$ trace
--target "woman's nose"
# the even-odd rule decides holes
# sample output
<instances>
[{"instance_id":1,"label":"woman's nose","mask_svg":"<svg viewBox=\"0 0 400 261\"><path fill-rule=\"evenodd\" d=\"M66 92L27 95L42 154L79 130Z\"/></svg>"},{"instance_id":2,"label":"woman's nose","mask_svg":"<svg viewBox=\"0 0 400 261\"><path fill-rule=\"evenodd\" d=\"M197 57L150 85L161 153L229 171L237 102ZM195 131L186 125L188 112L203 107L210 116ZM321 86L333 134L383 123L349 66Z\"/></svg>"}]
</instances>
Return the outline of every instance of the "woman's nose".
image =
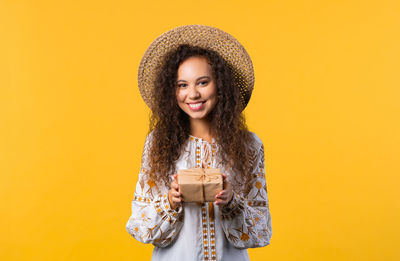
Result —
<instances>
[{"instance_id":1,"label":"woman's nose","mask_svg":"<svg viewBox=\"0 0 400 261\"><path fill-rule=\"evenodd\" d=\"M198 91L196 87L193 86L189 88L189 98L194 99L196 99L200 97L200 93Z\"/></svg>"}]
</instances>

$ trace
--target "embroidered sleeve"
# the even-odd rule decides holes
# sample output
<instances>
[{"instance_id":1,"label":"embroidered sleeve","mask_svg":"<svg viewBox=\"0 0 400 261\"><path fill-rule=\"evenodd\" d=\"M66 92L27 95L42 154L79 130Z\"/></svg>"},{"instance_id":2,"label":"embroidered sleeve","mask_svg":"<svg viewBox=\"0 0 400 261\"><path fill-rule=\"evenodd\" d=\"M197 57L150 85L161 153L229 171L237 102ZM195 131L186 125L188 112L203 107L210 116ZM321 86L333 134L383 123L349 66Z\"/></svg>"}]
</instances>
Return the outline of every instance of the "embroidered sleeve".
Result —
<instances>
[{"instance_id":1,"label":"embroidered sleeve","mask_svg":"<svg viewBox=\"0 0 400 261\"><path fill-rule=\"evenodd\" d=\"M148 166L149 135L146 140L142 156L141 167L138 180L131 205L131 215L126 225L126 228L129 234L139 241L145 243L151 243L158 247L164 247L172 243L183 225L183 210L181 206L176 210L173 210L169 204L167 188L159 188L153 180L149 179L149 175L147 174Z\"/></svg>"},{"instance_id":2,"label":"embroidered sleeve","mask_svg":"<svg viewBox=\"0 0 400 261\"><path fill-rule=\"evenodd\" d=\"M238 248L253 248L265 246L270 244L270 239L272 235L271 218L267 193L267 188L265 176L264 148L262 142L254 159L254 164L256 164L253 170L253 177L251 183L251 188L249 192L244 194L239 194L235 193L230 203L220 208L221 212L221 221L224 232L229 242Z\"/></svg>"}]
</instances>

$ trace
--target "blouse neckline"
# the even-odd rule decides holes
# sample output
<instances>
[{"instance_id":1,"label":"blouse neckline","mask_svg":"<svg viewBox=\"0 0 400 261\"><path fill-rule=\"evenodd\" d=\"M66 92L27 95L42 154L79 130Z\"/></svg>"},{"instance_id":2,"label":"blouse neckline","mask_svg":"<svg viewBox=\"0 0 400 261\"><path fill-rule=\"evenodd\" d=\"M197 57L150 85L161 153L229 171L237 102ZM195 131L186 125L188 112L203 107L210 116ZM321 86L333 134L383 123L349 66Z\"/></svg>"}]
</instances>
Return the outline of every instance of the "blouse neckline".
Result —
<instances>
[{"instance_id":1,"label":"blouse neckline","mask_svg":"<svg viewBox=\"0 0 400 261\"><path fill-rule=\"evenodd\" d=\"M210 144L215 144L215 140L216 139L212 138L212 142L211 143L204 139L194 136L189 134L190 140L196 140L194 141L204 142Z\"/></svg>"}]
</instances>

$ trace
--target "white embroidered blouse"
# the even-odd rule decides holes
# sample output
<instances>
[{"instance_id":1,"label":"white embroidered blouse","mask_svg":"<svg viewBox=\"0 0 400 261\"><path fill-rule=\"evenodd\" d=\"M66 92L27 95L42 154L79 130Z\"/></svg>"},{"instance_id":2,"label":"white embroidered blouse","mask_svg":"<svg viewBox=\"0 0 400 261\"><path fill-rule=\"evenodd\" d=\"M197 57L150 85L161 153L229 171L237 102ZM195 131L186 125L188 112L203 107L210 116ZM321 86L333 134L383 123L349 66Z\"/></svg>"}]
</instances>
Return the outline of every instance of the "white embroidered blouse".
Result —
<instances>
[{"instance_id":1,"label":"white embroidered blouse","mask_svg":"<svg viewBox=\"0 0 400 261\"><path fill-rule=\"evenodd\" d=\"M186 261L203 260L238 261L249 260L246 248L253 248L269 245L272 233L271 220L265 175L264 149L262 142L256 134L251 132L254 138L254 144L252 144L254 155L252 162L254 169L251 190L245 194L234 193L232 201L227 206L217 206L214 202L198 203L184 203L176 210L171 209L168 199L168 187L159 188L146 174L148 167L148 156L151 134L147 136L143 150L141 167L132 202L132 213L126 225L127 232L142 243L151 243L155 246L151 259L155 261L182 260ZM184 150L176 164L176 170L197 167L203 167L220 168L221 172L227 174L228 181L230 173L217 159L218 146L213 138L212 143L197 137L190 136Z\"/></svg>"}]
</instances>

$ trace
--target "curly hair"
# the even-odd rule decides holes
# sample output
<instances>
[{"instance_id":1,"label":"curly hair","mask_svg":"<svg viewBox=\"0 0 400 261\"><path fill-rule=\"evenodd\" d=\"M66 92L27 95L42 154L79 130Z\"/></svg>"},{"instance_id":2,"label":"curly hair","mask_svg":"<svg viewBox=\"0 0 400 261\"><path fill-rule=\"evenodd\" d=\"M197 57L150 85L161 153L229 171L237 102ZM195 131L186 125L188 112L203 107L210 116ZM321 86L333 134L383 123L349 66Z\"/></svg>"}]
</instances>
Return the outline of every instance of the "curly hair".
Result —
<instances>
[{"instance_id":1,"label":"curly hair","mask_svg":"<svg viewBox=\"0 0 400 261\"><path fill-rule=\"evenodd\" d=\"M153 137L151 142L149 158L149 175L156 183L163 184L169 187L170 175L176 172L175 165L190 135L190 122L189 117L178 105L176 97L177 79L177 72L180 64L188 58L194 56L206 58L211 65L217 88L217 103L208 116L211 122L213 136L220 147L218 151L220 159L226 164L224 168L233 170L232 187L237 191L242 191L246 189L244 185L249 183L251 172L251 159L254 155L248 145L252 138L247 128L242 110L242 104L240 100L240 92L233 78L234 72L232 67L216 52L208 49L187 45L181 45L176 49L165 55L163 66L158 70L153 90L154 104L150 118L150 126L149 131Z\"/></svg>"}]
</instances>

